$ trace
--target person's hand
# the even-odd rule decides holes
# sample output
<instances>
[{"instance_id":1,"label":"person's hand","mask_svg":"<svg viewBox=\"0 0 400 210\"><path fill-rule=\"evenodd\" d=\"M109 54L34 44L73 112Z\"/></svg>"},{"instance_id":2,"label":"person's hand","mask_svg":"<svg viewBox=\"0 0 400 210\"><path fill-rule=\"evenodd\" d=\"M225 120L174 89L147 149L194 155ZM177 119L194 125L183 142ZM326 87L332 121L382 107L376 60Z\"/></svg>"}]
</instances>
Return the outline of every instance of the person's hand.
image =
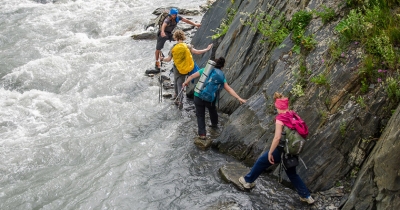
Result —
<instances>
[{"instance_id":1,"label":"person's hand","mask_svg":"<svg viewBox=\"0 0 400 210\"><path fill-rule=\"evenodd\" d=\"M196 27L200 28L201 24L199 23L195 24Z\"/></svg>"},{"instance_id":2,"label":"person's hand","mask_svg":"<svg viewBox=\"0 0 400 210\"><path fill-rule=\"evenodd\" d=\"M239 100L240 104L246 103L248 101L246 100L241 98L237 99Z\"/></svg>"},{"instance_id":3,"label":"person's hand","mask_svg":"<svg viewBox=\"0 0 400 210\"><path fill-rule=\"evenodd\" d=\"M269 152L268 155L268 159L271 164L274 164L274 160L273 156L271 152Z\"/></svg>"},{"instance_id":4,"label":"person's hand","mask_svg":"<svg viewBox=\"0 0 400 210\"><path fill-rule=\"evenodd\" d=\"M165 37L166 35L164 31L161 31L161 37Z\"/></svg>"},{"instance_id":5,"label":"person's hand","mask_svg":"<svg viewBox=\"0 0 400 210\"><path fill-rule=\"evenodd\" d=\"M188 85L185 81L182 85L182 87L184 87L188 86Z\"/></svg>"},{"instance_id":6,"label":"person's hand","mask_svg":"<svg viewBox=\"0 0 400 210\"><path fill-rule=\"evenodd\" d=\"M207 50L210 50L212 48L213 44L209 44L207 48Z\"/></svg>"}]
</instances>

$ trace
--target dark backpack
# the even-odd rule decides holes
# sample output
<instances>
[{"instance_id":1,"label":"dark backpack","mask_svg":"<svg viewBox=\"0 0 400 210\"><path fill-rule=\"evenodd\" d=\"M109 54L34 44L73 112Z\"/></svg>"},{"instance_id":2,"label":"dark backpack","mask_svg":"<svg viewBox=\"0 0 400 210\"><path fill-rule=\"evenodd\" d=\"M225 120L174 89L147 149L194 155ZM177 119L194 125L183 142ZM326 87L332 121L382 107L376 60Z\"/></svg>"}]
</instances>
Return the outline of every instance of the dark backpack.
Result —
<instances>
[{"instance_id":1,"label":"dark backpack","mask_svg":"<svg viewBox=\"0 0 400 210\"><path fill-rule=\"evenodd\" d=\"M203 88L199 93L198 97L202 99L203 100L210 102L214 102L218 95L224 84L225 77L223 72L221 70L214 68L211 72L209 77L208 77L204 83Z\"/></svg>"},{"instance_id":2,"label":"dark backpack","mask_svg":"<svg viewBox=\"0 0 400 210\"><path fill-rule=\"evenodd\" d=\"M169 14L168 11L166 11L162 12L155 20L155 24L156 23L159 29L161 29L161 27L164 21L168 16L169 18Z\"/></svg>"},{"instance_id":3,"label":"dark backpack","mask_svg":"<svg viewBox=\"0 0 400 210\"><path fill-rule=\"evenodd\" d=\"M293 129L293 130L286 126L284 126L283 129L281 140L282 142L281 143L283 147L285 154L292 155L299 155L303 150L304 145L306 141L297 131L298 130Z\"/></svg>"}]
</instances>

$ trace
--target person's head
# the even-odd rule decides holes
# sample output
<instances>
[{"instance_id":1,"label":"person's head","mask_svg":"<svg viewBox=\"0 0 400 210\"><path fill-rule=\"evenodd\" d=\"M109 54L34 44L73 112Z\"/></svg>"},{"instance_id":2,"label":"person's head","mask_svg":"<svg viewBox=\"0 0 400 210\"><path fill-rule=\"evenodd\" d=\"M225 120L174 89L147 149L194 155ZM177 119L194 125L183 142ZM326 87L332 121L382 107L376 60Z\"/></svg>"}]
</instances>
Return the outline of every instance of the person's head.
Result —
<instances>
[{"instance_id":1,"label":"person's head","mask_svg":"<svg viewBox=\"0 0 400 210\"><path fill-rule=\"evenodd\" d=\"M175 8L171 8L169 14L170 15L174 18L178 15L178 9Z\"/></svg>"},{"instance_id":2,"label":"person's head","mask_svg":"<svg viewBox=\"0 0 400 210\"><path fill-rule=\"evenodd\" d=\"M224 57L220 57L220 58L214 60L216 64L215 67L215 68L222 69L224 66L225 62L225 58Z\"/></svg>"},{"instance_id":3,"label":"person's head","mask_svg":"<svg viewBox=\"0 0 400 210\"><path fill-rule=\"evenodd\" d=\"M176 30L173 35L173 39L177 41L184 41L186 38L184 32L181 30Z\"/></svg>"},{"instance_id":4,"label":"person's head","mask_svg":"<svg viewBox=\"0 0 400 210\"><path fill-rule=\"evenodd\" d=\"M275 106L278 112L278 113L282 113L288 111L289 107L289 102L288 98L284 97L284 95L280 93L276 92L274 94Z\"/></svg>"}]
</instances>

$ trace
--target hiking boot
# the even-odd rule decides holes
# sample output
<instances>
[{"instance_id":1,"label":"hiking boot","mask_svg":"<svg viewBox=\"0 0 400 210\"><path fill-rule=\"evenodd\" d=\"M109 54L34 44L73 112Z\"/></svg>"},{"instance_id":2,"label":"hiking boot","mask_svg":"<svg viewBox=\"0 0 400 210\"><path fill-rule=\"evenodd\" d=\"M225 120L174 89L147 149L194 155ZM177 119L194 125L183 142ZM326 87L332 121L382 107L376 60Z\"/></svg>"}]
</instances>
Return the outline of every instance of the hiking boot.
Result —
<instances>
[{"instance_id":1,"label":"hiking boot","mask_svg":"<svg viewBox=\"0 0 400 210\"><path fill-rule=\"evenodd\" d=\"M209 125L210 128L214 129L218 129L218 125Z\"/></svg>"},{"instance_id":2,"label":"hiking boot","mask_svg":"<svg viewBox=\"0 0 400 210\"><path fill-rule=\"evenodd\" d=\"M246 182L243 176L242 175L239 179L239 181L242 185L244 188L249 189L253 188L255 185L254 181L253 183L250 183Z\"/></svg>"},{"instance_id":3,"label":"hiking boot","mask_svg":"<svg viewBox=\"0 0 400 210\"><path fill-rule=\"evenodd\" d=\"M300 201L305 202L307 202L309 204L313 204L315 202L313 198L310 196L306 197L308 198L304 198L300 197Z\"/></svg>"},{"instance_id":4,"label":"hiking boot","mask_svg":"<svg viewBox=\"0 0 400 210\"><path fill-rule=\"evenodd\" d=\"M160 70L161 66L160 61L157 60L155 63L155 68L156 70Z\"/></svg>"}]
</instances>

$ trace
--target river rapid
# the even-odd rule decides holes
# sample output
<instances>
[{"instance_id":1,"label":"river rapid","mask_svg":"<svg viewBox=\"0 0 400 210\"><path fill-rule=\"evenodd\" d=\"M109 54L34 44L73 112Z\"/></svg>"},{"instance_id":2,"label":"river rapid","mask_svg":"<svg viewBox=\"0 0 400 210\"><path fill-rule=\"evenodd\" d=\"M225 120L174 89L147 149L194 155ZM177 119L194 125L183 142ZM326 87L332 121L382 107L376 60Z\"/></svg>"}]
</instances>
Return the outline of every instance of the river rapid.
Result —
<instances>
[{"instance_id":1,"label":"river rapid","mask_svg":"<svg viewBox=\"0 0 400 210\"><path fill-rule=\"evenodd\" d=\"M272 209L285 209L288 204L299 202L290 197L280 200L277 188L282 187L272 180L273 186L267 182L250 193L238 191L234 186L223 181L217 169L232 159L213 150L201 151L192 143L197 129L193 109L180 111L167 100L159 104L158 95L159 87L156 81L144 75L144 71L154 65L155 40L134 41L129 35L145 31L144 26L154 17L151 13L159 7L176 6L188 9L198 9L206 0L187 0L183 1L169 0L20 0L16 1L0 0L0 209L20 210L33 209Z\"/></svg>"}]
</instances>

